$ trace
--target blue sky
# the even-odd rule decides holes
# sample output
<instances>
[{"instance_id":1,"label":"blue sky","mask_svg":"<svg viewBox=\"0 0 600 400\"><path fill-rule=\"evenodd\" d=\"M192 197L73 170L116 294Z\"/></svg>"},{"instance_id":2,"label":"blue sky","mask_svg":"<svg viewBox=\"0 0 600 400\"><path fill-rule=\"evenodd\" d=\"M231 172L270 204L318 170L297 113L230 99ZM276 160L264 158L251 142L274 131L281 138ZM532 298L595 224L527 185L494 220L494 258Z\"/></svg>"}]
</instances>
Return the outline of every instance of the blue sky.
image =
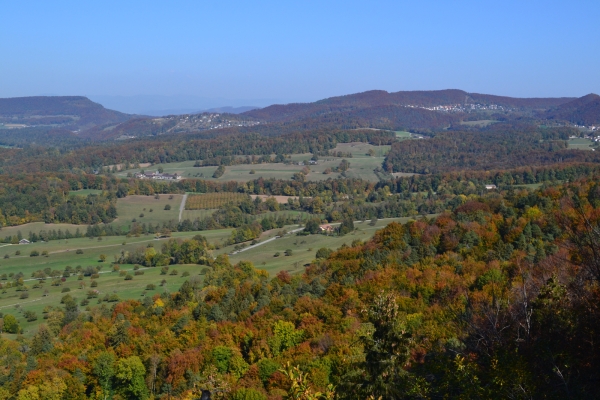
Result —
<instances>
[{"instance_id":1,"label":"blue sky","mask_svg":"<svg viewBox=\"0 0 600 400\"><path fill-rule=\"evenodd\" d=\"M67 95L182 95L229 99L277 99L281 101L312 101L322 98L374 89L393 91L457 88L469 91L522 97L577 96L600 91L600 36L597 19L600 14L600 1L280 1L23 1L0 0L3 16L0 25L0 97L48 94Z\"/></svg>"}]
</instances>

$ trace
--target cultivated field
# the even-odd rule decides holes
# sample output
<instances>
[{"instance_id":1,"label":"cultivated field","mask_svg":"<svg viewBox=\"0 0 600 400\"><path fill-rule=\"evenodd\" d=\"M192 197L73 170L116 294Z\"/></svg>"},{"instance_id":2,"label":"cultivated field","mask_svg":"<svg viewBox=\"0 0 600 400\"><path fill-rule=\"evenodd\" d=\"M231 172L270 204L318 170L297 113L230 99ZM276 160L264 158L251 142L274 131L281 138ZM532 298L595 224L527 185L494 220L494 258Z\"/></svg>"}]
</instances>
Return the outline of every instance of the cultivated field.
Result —
<instances>
[{"instance_id":1,"label":"cultivated field","mask_svg":"<svg viewBox=\"0 0 600 400\"><path fill-rule=\"evenodd\" d=\"M195 194L188 195L185 207L186 210L193 210L216 209L229 203L238 204L247 198L247 194L226 192L221 192L217 193Z\"/></svg>"}]
</instances>

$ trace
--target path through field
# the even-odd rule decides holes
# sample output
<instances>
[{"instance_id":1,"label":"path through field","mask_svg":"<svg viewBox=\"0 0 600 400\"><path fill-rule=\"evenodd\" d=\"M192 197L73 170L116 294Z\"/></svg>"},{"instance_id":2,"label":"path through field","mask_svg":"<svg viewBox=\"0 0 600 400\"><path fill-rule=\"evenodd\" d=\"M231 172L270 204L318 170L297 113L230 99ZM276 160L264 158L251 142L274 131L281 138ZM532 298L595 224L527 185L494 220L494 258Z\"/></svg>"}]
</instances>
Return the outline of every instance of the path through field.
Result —
<instances>
[{"instance_id":1,"label":"path through field","mask_svg":"<svg viewBox=\"0 0 600 400\"><path fill-rule=\"evenodd\" d=\"M182 214L185 208L186 201L187 201L188 194L187 193L183 195L182 200L180 207L179 216L179 222L181 222L182 218Z\"/></svg>"},{"instance_id":2,"label":"path through field","mask_svg":"<svg viewBox=\"0 0 600 400\"><path fill-rule=\"evenodd\" d=\"M274 237L266 240L244 248L237 251L232 252L231 255L235 254L240 253L265 244L280 238L280 236L276 236ZM296 233L304 229L303 227L296 229L288 232L288 234L291 234Z\"/></svg>"}]
</instances>

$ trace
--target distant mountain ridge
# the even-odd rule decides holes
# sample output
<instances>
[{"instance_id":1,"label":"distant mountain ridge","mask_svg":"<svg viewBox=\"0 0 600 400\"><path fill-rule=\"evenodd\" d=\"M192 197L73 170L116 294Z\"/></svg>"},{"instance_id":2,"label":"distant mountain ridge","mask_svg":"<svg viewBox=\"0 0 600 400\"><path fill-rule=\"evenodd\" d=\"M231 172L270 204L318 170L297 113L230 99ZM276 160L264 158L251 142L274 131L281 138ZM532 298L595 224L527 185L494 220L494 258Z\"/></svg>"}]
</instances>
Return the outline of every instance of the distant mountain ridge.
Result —
<instances>
[{"instance_id":1,"label":"distant mountain ridge","mask_svg":"<svg viewBox=\"0 0 600 400\"><path fill-rule=\"evenodd\" d=\"M360 93L328 98L311 103L295 103L283 105L274 105L261 109L249 111L243 114L262 120L282 122L339 111L355 110L361 108L387 106L408 106L427 107L474 104L495 105L511 108L516 108L530 111L537 110L545 110L575 100L574 98L515 98L467 92L455 89L427 91L403 91L392 93L381 90L374 90Z\"/></svg>"},{"instance_id":2,"label":"distant mountain ridge","mask_svg":"<svg viewBox=\"0 0 600 400\"><path fill-rule=\"evenodd\" d=\"M568 121L574 124L587 126L600 124L600 96L592 93L569 102L560 105L546 112L544 116L546 119Z\"/></svg>"},{"instance_id":3,"label":"distant mountain ridge","mask_svg":"<svg viewBox=\"0 0 600 400\"><path fill-rule=\"evenodd\" d=\"M36 96L34 97L0 98L0 123L9 124L20 124L30 126L40 126L57 127L68 129L84 130L100 125L122 123L133 117L131 115L107 109L83 96Z\"/></svg>"},{"instance_id":4,"label":"distant mountain ridge","mask_svg":"<svg viewBox=\"0 0 600 400\"><path fill-rule=\"evenodd\" d=\"M43 96L0 99L0 128L16 128L20 129L0 129L0 142L19 145L28 142L71 140L109 140L170 134L182 134L223 135L231 133L254 133L269 136L305 131L340 129L365 129L408 130L425 132L460 127L463 122L476 119L512 120L535 124L546 120L570 124L591 125L600 123L600 96L592 94L579 98L517 98L465 92L457 89L431 91L412 91L390 92L375 90L324 99L310 103L275 104L261 109L250 107L222 107L186 114L155 117L127 114L108 109L82 96Z\"/></svg>"}]
</instances>

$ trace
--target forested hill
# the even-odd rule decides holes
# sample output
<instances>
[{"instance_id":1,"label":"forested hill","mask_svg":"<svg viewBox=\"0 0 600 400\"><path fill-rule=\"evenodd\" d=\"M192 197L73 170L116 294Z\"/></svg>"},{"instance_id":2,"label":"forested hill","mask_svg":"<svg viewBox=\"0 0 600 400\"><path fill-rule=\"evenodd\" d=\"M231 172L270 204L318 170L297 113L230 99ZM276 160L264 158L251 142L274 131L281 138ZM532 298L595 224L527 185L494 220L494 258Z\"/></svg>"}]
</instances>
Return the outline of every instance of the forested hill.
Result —
<instances>
[{"instance_id":1,"label":"forested hill","mask_svg":"<svg viewBox=\"0 0 600 400\"><path fill-rule=\"evenodd\" d=\"M131 115L107 109L83 96L36 96L34 97L0 98L0 123L11 126L12 124L38 127L45 126L55 128L59 127L73 130L88 129L94 126L121 123L130 119Z\"/></svg>"},{"instance_id":2,"label":"forested hill","mask_svg":"<svg viewBox=\"0 0 600 400\"><path fill-rule=\"evenodd\" d=\"M550 110L546 113L545 117L549 119L562 120L577 124L586 126L600 123L600 96L592 93L582 97L561 105Z\"/></svg>"},{"instance_id":3,"label":"forested hill","mask_svg":"<svg viewBox=\"0 0 600 400\"><path fill-rule=\"evenodd\" d=\"M435 91L403 91L391 93L380 90L376 90L360 93L329 98L312 103L298 103L283 105L274 105L261 109L249 111L243 114L262 120L271 121L289 121L339 111L354 110L364 108L387 106L404 106L427 107L479 104L487 106L492 105L513 108L532 110L546 110L568 102L575 99L569 98L515 98L465 92L461 90L450 89Z\"/></svg>"}]
</instances>

